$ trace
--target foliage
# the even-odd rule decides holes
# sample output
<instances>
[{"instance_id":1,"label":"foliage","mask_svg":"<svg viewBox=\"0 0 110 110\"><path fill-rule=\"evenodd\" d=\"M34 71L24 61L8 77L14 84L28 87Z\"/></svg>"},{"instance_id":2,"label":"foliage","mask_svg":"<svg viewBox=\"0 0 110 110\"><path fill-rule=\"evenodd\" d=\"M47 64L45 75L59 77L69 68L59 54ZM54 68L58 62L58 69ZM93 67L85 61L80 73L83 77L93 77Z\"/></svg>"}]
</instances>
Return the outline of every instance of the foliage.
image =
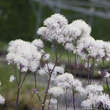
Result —
<instances>
[{"instance_id":1,"label":"foliage","mask_svg":"<svg viewBox=\"0 0 110 110\"><path fill-rule=\"evenodd\" d=\"M8 41L12 39L21 38L26 40L30 40L33 38L30 36L34 36L35 32L36 22L35 12L34 14L32 3L31 5L31 0L17 0L19 1L11 0L7 1L1 0L0 3L0 39L6 41Z\"/></svg>"}]
</instances>

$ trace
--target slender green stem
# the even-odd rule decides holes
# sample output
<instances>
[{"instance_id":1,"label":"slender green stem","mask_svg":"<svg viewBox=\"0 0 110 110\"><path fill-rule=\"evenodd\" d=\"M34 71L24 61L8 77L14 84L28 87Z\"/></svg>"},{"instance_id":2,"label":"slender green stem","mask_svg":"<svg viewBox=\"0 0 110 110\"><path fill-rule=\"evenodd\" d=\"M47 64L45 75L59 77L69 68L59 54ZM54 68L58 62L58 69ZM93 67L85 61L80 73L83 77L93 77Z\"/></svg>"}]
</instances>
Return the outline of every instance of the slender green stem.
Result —
<instances>
[{"instance_id":1,"label":"slender green stem","mask_svg":"<svg viewBox=\"0 0 110 110\"><path fill-rule=\"evenodd\" d=\"M34 84L36 90L37 88L37 75L34 71L34 78L35 82L34 80L35 86ZM40 102L41 102L41 98L39 93L37 89L37 96Z\"/></svg>"},{"instance_id":2,"label":"slender green stem","mask_svg":"<svg viewBox=\"0 0 110 110\"><path fill-rule=\"evenodd\" d=\"M57 98L57 110L58 110L58 96Z\"/></svg>"},{"instance_id":3,"label":"slender green stem","mask_svg":"<svg viewBox=\"0 0 110 110\"><path fill-rule=\"evenodd\" d=\"M49 110L50 110L50 105L51 95L49 98L48 109Z\"/></svg>"},{"instance_id":4,"label":"slender green stem","mask_svg":"<svg viewBox=\"0 0 110 110\"><path fill-rule=\"evenodd\" d=\"M89 61L89 57L88 59L88 63L87 61L88 67L88 85L90 82L90 72Z\"/></svg>"},{"instance_id":5,"label":"slender green stem","mask_svg":"<svg viewBox=\"0 0 110 110\"><path fill-rule=\"evenodd\" d=\"M67 89L66 87L65 94L65 100L66 110L67 110L67 106L68 108L67 103Z\"/></svg>"},{"instance_id":6,"label":"slender green stem","mask_svg":"<svg viewBox=\"0 0 110 110\"><path fill-rule=\"evenodd\" d=\"M48 91L50 87L51 77L54 70L56 66L58 60L57 47L56 48L56 58L54 67L53 67L51 72L49 68L49 66L48 69L49 75L48 79L48 83L46 89L44 97L42 104L42 109L40 110L45 110L45 105L48 94ZM48 66L48 63L47 65Z\"/></svg>"},{"instance_id":7,"label":"slender green stem","mask_svg":"<svg viewBox=\"0 0 110 110\"><path fill-rule=\"evenodd\" d=\"M106 80L106 83L109 94L110 96L110 90L108 80L108 78L104 79Z\"/></svg>"},{"instance_id":8,"label":"slender green stem","mask_svg":"<svg viewBox=\"0 0 110 110\"><path fill-rule=\"evenodd\" d=\"M76 109L75 106L75 94L73 89L72 93L73 91L73 109L75 110Z\"/></svg>"},{"instance_id":9,"label":"slender green stem","mask_svg":"<svg viewBox=\"0 0 110 110\"><path fill-rule=\"evenodd\" d=\"M19 76L19 80L18 84L17 88L18 86L17 90L16 103L16 110L18 110L19 101L20 93L22 86L26 78L27 74L26 72L24 76L22 80L22 74L20 70Z\"/></svg>"},{"instance_id":10,"label":"slender green stem","mask_svg":"<svg viewBox=\"0 0 110 110\"><path fill-rule=\"evenodd\" d=\"M22 74L20 71L19 75L19 79L17 91L16 104L16 110L18 110L19 99L21 87L20 89L21 80Z\"/></svg>"}]
</instances>

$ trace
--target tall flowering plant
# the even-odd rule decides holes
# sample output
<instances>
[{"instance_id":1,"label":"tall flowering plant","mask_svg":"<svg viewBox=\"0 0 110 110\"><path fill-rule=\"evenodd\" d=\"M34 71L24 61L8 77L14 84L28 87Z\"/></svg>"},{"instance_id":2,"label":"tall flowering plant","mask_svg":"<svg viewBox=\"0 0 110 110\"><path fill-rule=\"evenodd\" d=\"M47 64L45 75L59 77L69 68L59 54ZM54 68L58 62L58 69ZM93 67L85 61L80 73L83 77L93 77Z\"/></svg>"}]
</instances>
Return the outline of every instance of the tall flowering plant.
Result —
<instances>
[{"instance_id":1,"label":"tall flowering plant","mask_svg":"<svg viewBox=\"0 0 110 110\"><path fill-rule=\"evenodd\" d=\"M37 44L37 47L36 44L36 40L31 43L32 42L27 42L20 39L17 40L13 41L12 40L9 44L8 50L8 54L7 54L6 58L9 64L11 64L15 65L14 68L16 65L19 72L18 74L16 73L15 73L17 85L17 91L16 104L16 108L18 108L19 101L19 97L22 86L29 72L33 72L34 73L39 67L41 58L42 58L43 53L44 53L42 49L38 49L43 47L42 41L38 41L41 42Z\"/></svg>"},{"instance_id":2,"label":"tall flowering plant","mask_svg":"<svg viewBox=\"0 0 110 110\"><path fill-rule=\"evenodd\" d=\"M16 66L19 72L19 73L15 75L16 77L15 79L17 83L17 90L16 105L16 109L18 109L20 92L23 84L26 78L29 73L33 73L34 75L35 86L34 91L37 95L42 105L40 110L45 110L48 104L48 110L50 109L50 105L53 104L53 105L57 105L57 110L59 109L58 104L59 106L59 97L66 95L67 96L68 91L72 91L72 95L73 109L76 110L76 105L75 96L77 93L84 96L86 98L82 101L81 106L87 109L90 108L94 109L94 108L98 110L105 109L109 110L110 108L110 100L109 95L105 94L102 86L98 84L92 84L92 80L90 78L90 73L93 74L96 68L94 64L99 62L97 61L102 61L103 63L110 60L110 42L106 42L101 40L95 40L91 35L91 28L85 21L78 19L80 20L75 20L71 23L69 25L68 21L63 15L59 14L55 14L45 19L43 25L44 23L44 26L39 28L37 32L38 36L39 34L43 40L46 40L50 42L54 45L55 51L55 61L51 62L50 58L51 56L47 53L44 50L45 47L42 40L38 39L33 40L35 41L29 42L19 39L9 42L8 53L6 57L6 58L9 64L13 64L16 69ZM87 86L83 86L82 82L78 79L75 78L75 76L73 77L72 73L68 73L66 69L64 68L64 64L58 66L58 62L61 56L58 56L58 50L57 52L58 44L61 44L67 51L69 56L70 52L72 52L75 57L74 63L76 68L77 68L78 62L78 58L87 62L88 74L88 84ZM45 97L41 98L40 93L37 88L37 74L43 76L45 75L48 79L46 87L44 91L44 96ZM102 70L104 71L100 71L100 74L104 74L103 75L106 80L106 84L108 88L108 92L110 90L109 87L108 80L109 76L110 76L108 71ZM67 100L65 97L65 101L66 109L67 110L68 106L67 104ZM12 81L14 77L11 77L10 81ZM71 59L68 59L68 63L69 61ZM91 63L91 59L92 61L92 66ZM48 103L47 105L47 101L48 99Z\"/></svg>"}]
</instances>

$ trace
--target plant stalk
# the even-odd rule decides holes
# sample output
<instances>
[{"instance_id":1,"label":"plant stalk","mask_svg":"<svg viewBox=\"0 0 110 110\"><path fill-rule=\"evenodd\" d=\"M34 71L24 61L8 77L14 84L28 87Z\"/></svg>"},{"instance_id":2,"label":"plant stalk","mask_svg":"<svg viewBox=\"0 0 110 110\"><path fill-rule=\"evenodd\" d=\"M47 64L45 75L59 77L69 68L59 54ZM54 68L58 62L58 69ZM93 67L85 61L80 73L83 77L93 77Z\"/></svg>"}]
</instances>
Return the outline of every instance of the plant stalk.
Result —
<instances>
[{"instance_id":1,"label":"plant stalk","mask_svg":"<svg viewBox=\"0 0 110 110\"><path fill-rule=\"evenodd\" d=\"M72 91L73 93L73 109L75 110L75 97L74 90Z\"/></svg>"}]
</instances>

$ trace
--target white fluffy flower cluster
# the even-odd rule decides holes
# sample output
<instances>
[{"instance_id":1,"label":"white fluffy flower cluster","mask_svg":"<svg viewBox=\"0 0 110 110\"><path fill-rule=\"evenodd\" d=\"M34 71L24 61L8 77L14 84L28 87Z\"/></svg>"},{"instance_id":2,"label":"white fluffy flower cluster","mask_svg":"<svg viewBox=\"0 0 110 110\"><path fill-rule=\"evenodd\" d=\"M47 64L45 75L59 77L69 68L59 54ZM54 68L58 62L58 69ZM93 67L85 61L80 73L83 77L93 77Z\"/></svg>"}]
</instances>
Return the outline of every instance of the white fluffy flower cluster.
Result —
<instances>
[{"instance_id":1,"label":"white fluffy flower cluster","mask_svg":"<svg viewBox=\"0 0 110 110\"><path fill-rule=\"evenodd\" d=\"M80 39L78 38L84 37L88 35L90 35L91 31L91 28L85 21L81 20L74 20L72 23L68 24L68 21L63 15L59 14L55 14L51 16L44 21L44 26L46 27L42 27L38 29L37 34L42 36L42 38L44 38L46 40L51 41L49 42L56 41L58 43L62 43L66 50L72 51L74 50L74 46L76 46L76 43L74 43L78 40Z\"/></svg>"},{"instance_id":2,"label":"white fluffy flower cluster","mask_svg":"<svg viewBox=\"0 0 110 110\"><path fill-rule=\"evenodd\" d=\"M62 43L62 44L67 51L71 52L76 53L84 59L88 57L96 58L97 60L101 60L103 57L106 60L110 60L110 42L106 42L101 40L96 40L91 37L91 28L85 21L78 19L80 20L74 20L72 23L68 24L68 21L63 15L59 14L55 14L51 16L44 21L44 27L39 28L37 32L40 35L46 40L51 41L49 42L56 41L58 43Z\"/></svg>"},{"instance_id":3,"label":"white fluffy flower cluster","mask_svg":"<svg viewBox=\"0 0 110 110\"><path fill-rule=\"evenodd\" d=\"M101 103L104 109L110 109L110 99L109 95L105 94L101 94L101 96L100 94L97 100L97 104L100 105Z\"/></svg>"},{"instance_id":4,"label":"white fluffy flower cluster","mask_svg":"<svg viewBox=\"0 0 110 110\"><path fill-rule=\"evenodd\" d=\"M49 94L50 95L56 98L64 94L64 89L60 87L53 87L51 88L50 88L48 92Z\"/></svg>"},{"instance_id":5,"label":"white fluffy flower cluster","mask_svg":"<svg viewBox=\"0 0 110 110\"><path fill-rule=\"evenodd\" d=\"M84 92L82 85L82 84L79 80L74 78L72 74L68 73L65 73L56 77L55 84L59 87L61 87L65 89L71 89L79 92L82 93Z\"/></svg>"},{"instance_id":6,"label":"white fluffy flower cluster","mask_svg":"<svg viewBox=\"0 0 110 110\"><path fill-rule=\"evenodd\" d=\"M36 39L31 43L34 45L39 49L43 49L44 45L42 40L40 39Z\"/></svg>"},{"instance_id":7,"label":"white fluffy flower cluster","mask_svg":"<svg viewBox=\"0 0 110 110\"><path fill-rule=\"evenodd\" d=\"M92 37L91 36L87 36L82 38L78 41L77 50L77 52L80 57L81 55L81 58L85 59L89 57L90 58L95 58L96 60L100 60L104 59L108 61L110 60L110 42L106 42L101 40L96 40Z\"/></svg>"},{"instance_id":8,"label":"white fluffy flower cluster","mask_svg":"<svg viewBox=\"0 0 110 110\"><path fill-rule=\"evenodd\" d=\"M98 106L105 108L103 109L108 109L106 108L110 109L110 100L109 95L103 93L103 87L101 85L95 84L90 84L92 85L87 85L85 89L85 92L87 96L87 99L82 102L82 106L85 108L87 108L91 109L92 107L96 108L100 107Z\"/></svg>"},{"instance_id":9,"label":"white fluffy flower cluster","mask_svg":"<svg viewBox=\"0 0 110 110\"><path fill-rule=\"evenodd\" d=\"M80 20L77 20L73 21L73 25L81 30L81 34L82 32L84 36L86 35L90 35L91 33L91 28L85 21L78 19Z\"/></svg>"},{"instance_id":10,"label":"white fluffy flower cluster","mask_svg":"<svg viewBox=\"0 0 110 110\"><path fill-rule=\"evenodd\" d=\"M45 53L42 57L42 59L45 63L45 61L49 61L50 55L51 54Z\"/></svg>"},{"instance_id":11,"label":"white fluffy flower cluster","mask_svg":"<svg viewBox=\"0 0 110 110\"><path fill-rule=\"evenodd\" d=\"M95 39L94 41L93 37L90 36L88 37L89 36L82 38L78 41L77 51L78 55L82 57L84 59L88 58L89 57L96 57L96 53L95 44Z\"/></svg>"},{"instance_id":12,"label":"white fluffy flower cluster","mask_svg":"<svg viewBox=\"0 0 110 110\"><path fill-rule=\"evenodd\" d=\"M80 38L81 32L81 31L78 27L74 26L74 21L73 23L66 25L64 29L63 28L63 33L65 37L65 42L70 42L78 39L79 36Z\"/></svg>"},{"instance_id":13,"label":"white fluffy flower cluster","mask_svg":"<svg viewBox=\"0 0 110 110\"><path fill-rule=\"evenodd\" d=\"M106 71L105 73L104 71L104 76L105 78L109 78L110 77L110 73Z\"/></svg>"},{"instance_id":14,"label":"white fluffy flower cluster","mask_svg":"<svg viewBox=\"0 0 110 110\"><path fill-rule=\"evenodd\" d=\"M57 78L55 80L55 84L60 87L65 88L72 88L73 81L74 79L72 74L68 73L64 73L64 74L57 76Z\"/></svg>"},{"instance_id":15,"label":"white fluffy flower cluster","mask_svg":"<svg viewBox=\"0 0 110 110\"><path fill-rule=\"evenodd\" d=\"M105 55L104 45L104 41L100 40L96 40L95 48L96 50L96 55L97 53L96 58L97 60L101 60Z\"/></svg>"},{"instance_id":16,"label":"white fluffy flower cluster","mask_svg":"<svg viewBox=\"0 0 110 110\"><path fill-rule=\"evenodd\" d=\"M57 75L65 73L64 72L64 67L62 66L55 66L55 64L51 63L47 63L49 64L45 64L43 68L42 66L38 71L38 72L42 77L42 75L46 75L50 72L52 72L51 81L54 81L57 76Z\"/></svg>"},{"instance_id":17,"label":"white fluffy flower cluster","mask_svg":"<svg viewBox=\"0 0 110 110\"><path fill-rule=\"evenodd\" d=\"M104 59L108 61L110 60L110 42L108 42L100 40L96 40L96 44L95 48L97 49L97 57L95 57L99 60L103 58Z\"/></svg>"},{"instance_id":18,"label":"white fluffy flower cluster","mask_svg":"<svg viewBox=\"0 0 110 110\"><path fill-rule=\"evenodd\" d=\"M103 41L102 46L103 51L104 49L104 54L103 58L108 61L110 60L110 42L107 42Z\"/></svg>"},{"instance_id":19,"label":"white fluffy flower cluster","mask_svg":"<svg viewBox=\"0 0 110 110\"><path fill-rule=\"evenodd\" d=\"M58 43L62 43L64 39L64 36L62 34L62 28L69 23L68 22L67 20L63 15L59 14L55 14L51 16L44 21L44 26L46 27L42 27L38 29L37 34L42 36L42 38L51 42L52 41L57 41Z\"/></svg>"},{"instance_id":20,"label":"white fluffy flower cluster","mask_svg":"<svg viewBox=\"0 0 110 110\"><path fill-rule=\"evenodd\" d=\"M42 48L43 48L43 43L42 41L38 39L37 41L37 39L32 42L33 43L25 41L24 41L20 39L17 40L13 41L12 40L9 44L7 57L6 58L9 64L12 63L17 64L17 67L23 72L25 72L29 70L30 71L35 72L39 66L40 62L40 60L43 54L45 53Z\"/></svg>"},{"instance_id":21,"label":"white fluffy flower cluster","mask_svg":"<svg viewBox=\"0 0 110 110\"><path fill-rule=\"evenodd\" d=\"M100 40L96 40L95 43L94 48L96 56L94 56L97 60L101 60L103 58L106 60L110 60L110 42L108 42Z\"/></svg>"},{"instance_id":22,"label":"white fluffy flower cluster","mask_svg":"<svg viewBox=\"0 0 110 110\"><path fill-rule=\"evenodd\" d=\"M50 104L55 105L57 104L57 99L53 98L50 99Z\"/></svg>"},{"instance_id":23,"label":"white fluffy flower cluster","mask_svg":"<svg viewBox=\"0 0 110 110\"><path fill-rule=\"evenodd\" d=\"M82 37L89 35L90 35L91 31L91 28L85 21L81 20L74 20L73 22L65 27L63 31L64 31L64 35L66 36L66 40L67 40L71 41L72 39L72 41L77 40Z\"/></svg>"},{"instance_id":24,"label":"white fluffy flower cluster","mask_svg":"<svg viewBox=\"0 0 110 110\"><path fill-rule=\"evenodd\" d=\"M89 57L90 58L96 58L97 60L101 60L103 58L106 60L110 60L110 42L106 42L101 40L96 40L92 37L91 36L91 28L87 23L82 20L76 20L74 21L70 24L66 25L64 29L63 28L64 42L64 48L69 51L71 51L78 54L78 55L82 57L81 58L85 59Z\"/></svg>"},{"instance_id":25,"label":"white fluffy flower cluster","mask_svg":"<svg viewBox=\"0 0 110 110\"><path fill-rule=\"evenodd\" d=\"M64 47L66 51L67 50L69 52L73 52L75 49L73 45L73 44L68 42L69 43L65 43Z\"/></svg>"},{"instance_id":26,"label":"white fluffy flower cluster","mask_svg":"<svg viewBox=\"0 0 110 110\"><path fill-rule=\"evenodd\" d=\"M81 39L81 38L85 38L85 36L90 36L91 32L91 28L85 21L81 20L74 20L72 23L66 26L65 27L63 31L64 38L65 40L64 39L65 43L67 43L68 43L68 46L70 42L70 45L73 45L70 47L69 45L69 47L65 44L65 46L64 44L65 49L70 51L70 50L74 52L75 53L76 53L77 41Z\"/></svg>"},{"instance_id":27,"label":"white fluffy flower cluster","mask_svg":"<svg viewBox=\"0 0 110 110\"><path fill-rule=\"evenodd\" d=\"M89 94L88 98L82 102L82 107L86 108L87 109L91 109L92 107L95 108L101 107L102 108L105 110L106 109L110 109L110 100L109 95L105 94L99 94L101 95L95 94Z\"/></svg>"},{"instance_id":28,"label":"white fluffy flower cluster","mask_svg":"<svg viewBox=\"0 0 110 110\"><path fill-rule=\"evenodd\" d=\"M95 84L90 84L92 85L87 85L85 89L85 92L88 94L92 94L90 93L95 94L99 94L103 92L103 87L101 85Z\"/></svg>"},{"instance_id":29,"label":"white fluffy flower cluster","mask_svg":"<svg viewBox=\"0 0 110 110\"><path fill-rule=\"evenodd\" d=\"M83 89L82 82L78 79L74 79L72 87L75 91L80 93L80 95L83 95L85 92L84 87Z\"/></svg>"},{"instance_id":30,"label":"white fluffy flower cluster","mask_svg":"<svg viewBox=\"0 0 110 110\"><path fill-rule=\"evenodd\" d=\"M84 94L85 91L84 90L82 86L82 84L79 80L74 78L72 74L68 73L65 73L61 75L57 75L57 76L54 81L55 86L50 88L48 91L48 94L53 97L55 98L59 98L57 97L64 95L67 89L69 89L74 92L79 92L81 95Z\"/></svg>"}]
</instances>

